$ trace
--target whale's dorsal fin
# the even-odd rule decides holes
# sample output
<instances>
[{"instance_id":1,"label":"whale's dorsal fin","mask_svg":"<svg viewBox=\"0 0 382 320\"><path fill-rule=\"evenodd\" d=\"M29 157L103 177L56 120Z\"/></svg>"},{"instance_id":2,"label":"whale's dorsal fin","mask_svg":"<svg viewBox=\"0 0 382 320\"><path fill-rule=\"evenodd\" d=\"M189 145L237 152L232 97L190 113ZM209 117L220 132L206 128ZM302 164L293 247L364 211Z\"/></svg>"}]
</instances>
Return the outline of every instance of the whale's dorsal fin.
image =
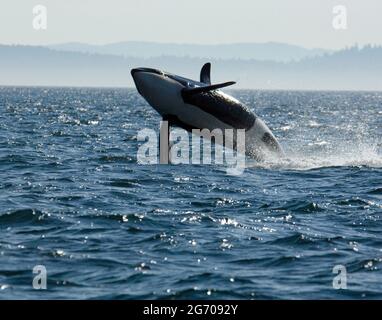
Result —
<instances>
[{"instance_id":1,"label":"whale's dorsal fin","mask_svg":"<svg viewBox=\"0 0 382 320\"><path fill-rule=\"evenodd\" d=\"M237 82L231 81L228 82L211 85L199 87L187 88L182 89L182 95L191 95L206 92L219 89L225 87L230 86L236 83Z\"/></svg>"},{"instance_id":2,"label":"whale's dorsal fin","mask_svg":"<svg viewBox=\"0 0 382 320\"><path fill-rule=\"evenodd\" d=\"M211 83L211 79L210 75L211 69L211 63L207 63L205 64L204 64L201 70L200 75L200 82L210 85Z\"/></svg>"}]
</instances>

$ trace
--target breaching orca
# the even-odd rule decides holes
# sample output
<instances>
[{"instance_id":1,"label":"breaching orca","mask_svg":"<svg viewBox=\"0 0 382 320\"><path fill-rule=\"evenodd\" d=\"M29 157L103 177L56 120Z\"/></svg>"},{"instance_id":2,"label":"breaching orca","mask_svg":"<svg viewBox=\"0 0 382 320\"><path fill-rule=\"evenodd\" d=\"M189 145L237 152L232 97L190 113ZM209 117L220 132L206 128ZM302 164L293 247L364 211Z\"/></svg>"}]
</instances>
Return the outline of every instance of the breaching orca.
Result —
<instances>
[{"instance_id":1,"label":"breaching orca","mask_svg":"<svg viewBox=\"0 0 382 320\"><path fill-rule=\"evenodd\" d=\"M260 118L250 111L248 107L219 89L235 84L233 81L211 85L210 69L212 64L207 63L201 68L200 81L193 80L152 68L132 68L131 73L138 91L145 99L170 125L179 126L191 132L192 129L205 129L212 130L220 128L223 132L227 129L245 129L245 148L246 154L257 159L263 159L268 155L280 156L284 154L280 145L270 130ZM230 145L235 145L235 141Z\"/></svg>"}]
</instances>

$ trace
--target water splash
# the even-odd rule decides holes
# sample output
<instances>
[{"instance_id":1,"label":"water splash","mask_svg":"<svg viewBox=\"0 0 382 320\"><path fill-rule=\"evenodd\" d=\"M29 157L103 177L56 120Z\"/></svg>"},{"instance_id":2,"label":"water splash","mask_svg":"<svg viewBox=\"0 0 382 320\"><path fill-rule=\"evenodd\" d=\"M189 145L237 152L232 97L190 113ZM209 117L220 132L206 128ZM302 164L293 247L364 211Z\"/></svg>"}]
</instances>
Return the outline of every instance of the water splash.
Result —
<instances>
[{"instance_id":1,"label":"water splash","mask_svg":"<svg viewBox=\"0 0 382 320\"><path fill-rule=\"evenodd\" d=\"M348 145L332 150L318 148L314 149L307 147L306 150L299 150L294 153L292 149L286 153L286 157L278 159L272 158L260 163L252 160L247 160L247 167L260 167L270 169L282 169L303 170L307 170L326 167L354 167L365 166L373 168L382 168L382 156L375 145L365 144L357 144L355 145Z\"/></svg>"}]
</instances>

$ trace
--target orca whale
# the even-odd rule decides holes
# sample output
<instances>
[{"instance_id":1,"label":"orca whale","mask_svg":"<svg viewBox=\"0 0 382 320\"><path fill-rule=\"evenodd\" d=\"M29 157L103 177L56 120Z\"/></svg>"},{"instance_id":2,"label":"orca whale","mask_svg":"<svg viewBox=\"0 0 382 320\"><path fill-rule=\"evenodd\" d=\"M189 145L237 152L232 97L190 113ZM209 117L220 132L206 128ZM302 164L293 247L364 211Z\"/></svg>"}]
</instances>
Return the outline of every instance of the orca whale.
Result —
<instances>
[{"instance_id":1,"label":"orca whale","mask_svg":"<svg viewBox=\"0 0 382 320\"><path fill-rule=\"evenodd\" d=\"M261 160L270 155L279 157L284 154L281 146L266 124L245 105L219 89L236 84L232 81L216 84L211 84L211 63L206 63L202 68L200 74L200 81L191 80L174 74L151 68L135 68L130 71L138 91L151 106L162 116L163 120L167 120L170 126L177 126L185 129L190 132L194 129L206 129L210 130L219 129L223 131L230 129L236 130L245 129L245 153L249 156ZM236 146L236 141L232 141L230 145ZM226 136L223 140L227 143Z\"/></svg>"}]
</instances>

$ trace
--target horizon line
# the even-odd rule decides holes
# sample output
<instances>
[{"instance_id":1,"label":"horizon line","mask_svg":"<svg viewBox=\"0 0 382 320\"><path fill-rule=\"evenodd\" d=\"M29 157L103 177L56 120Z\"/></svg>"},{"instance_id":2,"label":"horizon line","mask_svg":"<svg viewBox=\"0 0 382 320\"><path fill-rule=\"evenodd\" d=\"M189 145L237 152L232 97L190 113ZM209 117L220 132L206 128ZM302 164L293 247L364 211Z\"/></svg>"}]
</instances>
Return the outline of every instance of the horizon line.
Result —
<instances>
[{"instance_id":1,"label":"horizon line","mask_svg":"<svg viewBox=\"0 0 382 320\"><path fill-rule=\"evenodd\" d=\"M97 85L92 86L92 85L87 86L67 85L9 85L0 83L0 88L24 88L49 89L49 88L56 89L103 89L108 90L112 89L125 90L136 90L135 86L117 86L113 85L109 86L105 85L101 86ZM381 90L369 89L360 89L362 90L354 89L303 89L293 88L295 89L277 88L272 89L270 88L246 88L232 88L226 91L275 91L309 92L366 92L368 93L373 92L378 93L382 93L382 88Z\"/></svg>"},{"instance_id":2,"label":"horizon line","mask_svg":"<svg viewBox=\"0 0 382 320\"><path fill-rule=\"evenodd\" d=\"M77 44L93 46L100 47L118 44L129 43L141 43L145 44L168 45L191 46L202 46L211 47L215 46L236 45L246 45L250 44L267 45L271 44L286 45L302 48L308 50L340 51L349 48L356 47L361 48L369 46L376 47L381 47L382 43L370 43L372 42L361 44L359 42L355 42L336 48L332 48L316 46L307 46L300 44L277 41L256 42L254 41L242 42L244 41L236 42L230 42L208 43L184 42L157 41L141 40L121 40L121 41L98 43L85 42L77 41L72 41L39 43L21 42L0 42L0 45L21 46L27 46L46 47L62 45L73 44Z\"/></svg>"}]
</instances>

